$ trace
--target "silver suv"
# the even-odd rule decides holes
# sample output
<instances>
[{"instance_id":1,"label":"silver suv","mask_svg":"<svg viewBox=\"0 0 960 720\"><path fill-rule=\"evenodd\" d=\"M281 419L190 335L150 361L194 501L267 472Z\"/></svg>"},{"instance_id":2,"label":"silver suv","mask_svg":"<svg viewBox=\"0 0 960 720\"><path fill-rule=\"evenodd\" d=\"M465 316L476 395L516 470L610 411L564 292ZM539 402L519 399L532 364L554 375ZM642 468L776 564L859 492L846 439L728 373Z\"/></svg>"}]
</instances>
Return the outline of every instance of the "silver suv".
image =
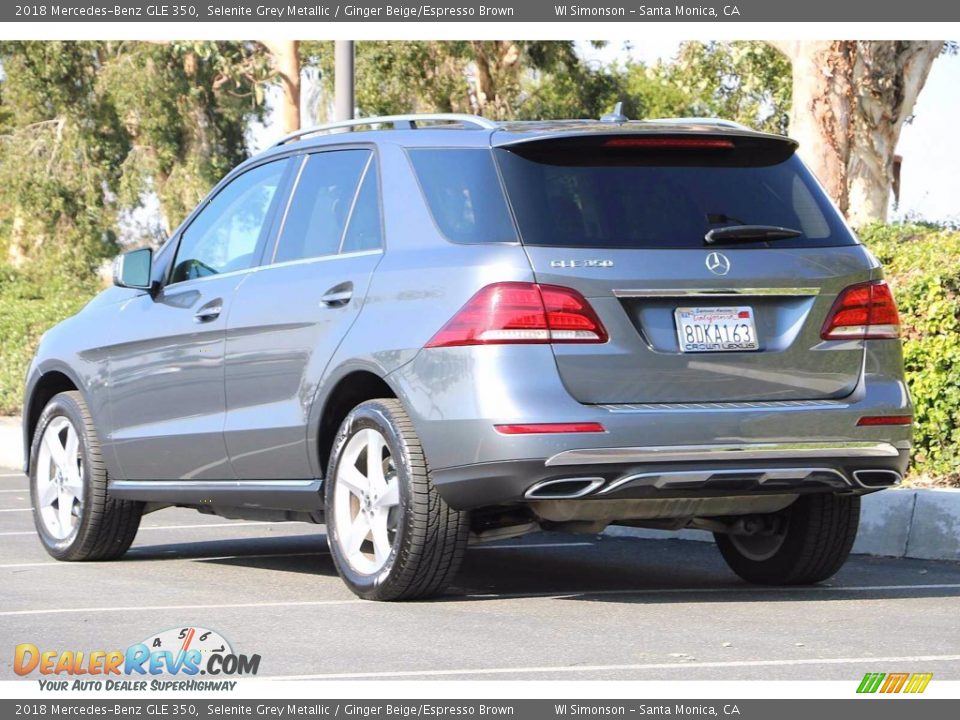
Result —
<instances>
[{"instance_id":1,"label":"silver suv","mask_svg":"<svg viewBox=\"0 0 960 720\"><path fill-rule=\"evenodd\" d=\"M24 430L36 528L49 554L63 560L115 559L131 546L142 514L175 505L234 518L325 522L332 556L344 581L360 597L383 600L420 598L441 592L452 580L468 544L546 530L595 534L608 525L711 531L727 564L750 583L793 584L819 582L840 569L855 539L861 495L899 483L908 461L912 409L903 377L897 310L878 263L857 240L795 153L796 143L720 120L688 119L631 122L616 114L597 121L493 123L470 115L372 117L298 132L230 172L158 251L136 250L117 258L114 286L44 336L27 378Z\"/></svg>"}]
</instances>

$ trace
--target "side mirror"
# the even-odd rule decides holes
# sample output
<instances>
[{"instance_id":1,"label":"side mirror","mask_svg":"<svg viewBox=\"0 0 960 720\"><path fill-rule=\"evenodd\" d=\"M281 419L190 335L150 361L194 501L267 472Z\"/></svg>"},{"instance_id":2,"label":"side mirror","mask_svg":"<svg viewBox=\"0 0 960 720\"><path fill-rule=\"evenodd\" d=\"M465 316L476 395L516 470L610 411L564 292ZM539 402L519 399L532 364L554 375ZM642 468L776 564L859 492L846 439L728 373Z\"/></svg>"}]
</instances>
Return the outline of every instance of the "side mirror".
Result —
<instances>
[{"instance_id":1,"label":"side mirror","mask_svg":"<svg viewBox=\"0 0 960 720\"><path fill-rule=\"evenodd\" d=\"M115 258L113 269L113 284L120 287L153 291L153 285L151 279L153 249L147 248L142 248L124 253Z\"/></svg>"}]
</instances>

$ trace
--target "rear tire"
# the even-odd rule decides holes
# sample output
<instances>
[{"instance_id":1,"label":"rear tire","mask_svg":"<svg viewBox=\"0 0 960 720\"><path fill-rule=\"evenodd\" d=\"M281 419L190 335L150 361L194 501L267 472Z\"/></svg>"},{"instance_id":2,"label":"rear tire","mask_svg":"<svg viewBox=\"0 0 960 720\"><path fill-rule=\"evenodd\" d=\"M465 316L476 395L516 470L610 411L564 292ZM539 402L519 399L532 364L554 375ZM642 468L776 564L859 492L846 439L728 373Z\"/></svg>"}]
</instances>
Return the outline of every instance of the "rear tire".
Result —
<instances>
[{"instance_id":1,"label":"rear tire","mask_svg":"<svg viewBox=\"0 0 960 720\"><path fill-rule=\"evenodd\" d=\"M31 448L30 477L31 499L35 525L44 548L54 558L65 561L111 560L122 556L132 543L137 533L142 513L142 503L111 498L108 491L108 478L95 428L85 401L78 391L59 393L46 405L38 421Z\"/></svg>"},{"instance_id":2,"label":"rear tire","mask_svg":"<svg viewBox=\"0 0 960 720\"><path fill-rule=\"evenodd\" d=\"M860 497L823 494L802 495L790 506L776 514L783 530L779 535L762 537L714 534L715 541L725 561L735 573L748 582L766 585L802 585L820 582L836 574L845 562L855 541L859 523Z\"/></svg>"},{"instance_id":3,"label":"rear tire","mask_svg":"<svg viewBox=\"0 0 960 720\"><path fill-rule=\"evenodd\" d=\"M469 528L468 513L451 509L440 496L429 477L429 467L413 425L400 402L394 399L379 399L361 403L345 418L335 440L324 488L328 546L339 574L351 590L361 598L384 601L422 599L442 593L458 571L466 548Z\"/></svg>"}]
</instances>

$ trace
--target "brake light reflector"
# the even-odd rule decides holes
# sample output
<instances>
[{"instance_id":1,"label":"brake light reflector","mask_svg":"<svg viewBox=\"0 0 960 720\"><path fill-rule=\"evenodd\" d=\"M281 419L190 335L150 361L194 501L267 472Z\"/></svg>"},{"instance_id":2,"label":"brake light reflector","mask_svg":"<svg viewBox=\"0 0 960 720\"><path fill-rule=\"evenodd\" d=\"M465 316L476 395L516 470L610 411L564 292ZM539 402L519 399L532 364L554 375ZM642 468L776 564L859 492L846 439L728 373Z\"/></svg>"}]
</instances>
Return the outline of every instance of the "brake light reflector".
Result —
<instances>
[{"instance_id":1,"label":"brake light reflector","mask_svg":"<svg viewBox=\"0 0 960 720\"><path fill-rule=\"evenodd\" d=\"M885 281L875 281L855 285L848 287L840 293L827 316L821 331L821 337L826 340L861 339L883 339L899 337L899 315L891 290Z\"/></svg>"},{"instance_id":2,"label":"brake light reflector","mask_svg":"<svg viewBox=\"0 0 960 720\"><path fill-rule=\"evenodd\" d=\"M908 415L898 415L896 416L864 416L860 418L857 423L858 426L880 426L903 425L912 425L912 416Z\"/></svg>"},{"instance_id":3,"label":"brake light reflector","mask_svg":"<svg viewBox=\"0 0 960 720\"><path fill-rule=\"evenodd\" d=\"M573 433L604 433L605 429L602 424L594 422L582 422L580 423L547 423L525 424L512 424L494 425L497 432L505 435L528 434Z\"/></svg>"},{"instance_id":4,"label":"brake light reflector","mask_svg":"<svg viewBox=\"0 0 960 720\"><path fill-rule=\"evenodd\" d=\"M495 344L602 343L607 341L607 334L601 322L585 298L575 290L557 286L520 282L502 282L488 285L475 294L426 344L426 348Z\"/></svg>"},{"instance_id":5,"label":"brake light reflector","mask_svg":"<svg viewBox=\"0 0 960 720\"><path fill-rule=\"evenodd\" d=\"M642 137L638 138L632 137L618 137L609 139L604 143L604 147L623 148L662 148L669 149L673 148L680 149L686 148L695 149L728 149L736 147L730 139L716 138L690 137Z\"/></svg>"}]
</instances>

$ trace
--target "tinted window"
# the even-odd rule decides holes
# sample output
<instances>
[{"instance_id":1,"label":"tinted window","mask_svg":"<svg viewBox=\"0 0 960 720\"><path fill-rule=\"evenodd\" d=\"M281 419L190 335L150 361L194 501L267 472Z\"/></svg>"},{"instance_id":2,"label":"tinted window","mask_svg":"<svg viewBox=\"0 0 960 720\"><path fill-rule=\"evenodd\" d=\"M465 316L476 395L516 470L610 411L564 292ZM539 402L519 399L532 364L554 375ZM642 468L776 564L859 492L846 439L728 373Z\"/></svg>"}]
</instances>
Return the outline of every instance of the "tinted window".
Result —
<instances>
[{"instance_id":1,"label":"tinted window","mask_svg":"<svg viewBox=\"0 0 960 720\"><path fill-rule=\"evenodd\" d=\"M281 160L256 167L234 179L215 196L183 232L170 282L175 282L249 268L256 262L256 250L277 189L281 181L287 161Z\"/></svg>"},{"instance_id":2,"label":"tinted window","mask_svg":"<svg viewBox=\"0 0 960 720\"><path fill-rule=\"evenodd\" d=\"M541 147L496 151L523 243L533 245L620 248L659 248L704 247L704 236L710 229L733 225L775 225L798 230L803 234L799 238L772 242L775 247L824 246L854 244L854 240L827 199L786 143L766 140L769 151L760 143L745 149L660 149L649 151L611 149L595 144L591 147L532 143ZM767 243L740 243L736 246L763 246Z\"/></svg>"},{"instance_id":3,"label":"tinted window","mask_svg":"<svg viewBox=\"0 0 960 720\"><path fill-rule=\"evenodd\" d=\"M338 252L360 178L372 153L368 150L345 150L325 152L310 155L301 171L287 214L273 262L281 262L334 254Z\"/></svg>"},{"instance_id":4,"label":"tinted window","mask_svg":"<svg viewBox=\"0 0 960 720\"><path fill-rule=\"evenodd\" d=\"M410 156L428 205L438 227L449 240L462 243L516 242L516 234L504 198L490 151L483 149L418 149L410 151Z\"/></svg>"},{"instance_id":5,"label":"tinted window","mask_svg":"<svg viewBox=\"0 0 960 720\"><path fill-rule=\"evenodd\" d=\"M340 252L355 252L382 248L382 237L381 216L376 158L371 158L364 175L354 206Z\"/></svg>"}]
</instances>

